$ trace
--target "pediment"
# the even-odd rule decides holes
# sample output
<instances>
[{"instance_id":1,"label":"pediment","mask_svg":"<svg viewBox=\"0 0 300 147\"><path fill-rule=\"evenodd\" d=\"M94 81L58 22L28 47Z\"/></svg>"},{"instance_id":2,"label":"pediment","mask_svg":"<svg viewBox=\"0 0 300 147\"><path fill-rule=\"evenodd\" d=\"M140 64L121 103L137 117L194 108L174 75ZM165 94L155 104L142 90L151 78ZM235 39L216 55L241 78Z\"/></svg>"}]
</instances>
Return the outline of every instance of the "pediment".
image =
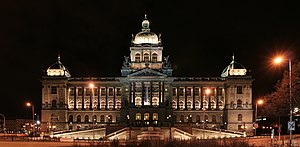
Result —
<instances>
[{"instance_id":1,"label":"pediment","mask_svg":"<svg viewBox=\"0 0 300 147\"><path fill-rule=\"evenodd\" d=\"M142 76L167 76L167 75L157 71L147 68L140 70L133 73L127 76L135 76L133 77Z\"/></svg>"}]
</instances>

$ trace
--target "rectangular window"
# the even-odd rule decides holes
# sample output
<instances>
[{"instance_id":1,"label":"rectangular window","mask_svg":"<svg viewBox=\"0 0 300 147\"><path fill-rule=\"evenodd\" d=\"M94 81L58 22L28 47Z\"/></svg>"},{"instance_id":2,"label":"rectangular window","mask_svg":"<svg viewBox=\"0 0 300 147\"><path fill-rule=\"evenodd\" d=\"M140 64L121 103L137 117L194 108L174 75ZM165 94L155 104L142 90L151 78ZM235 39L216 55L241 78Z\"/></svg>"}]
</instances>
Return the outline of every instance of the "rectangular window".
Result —
<instances>
[{"instance_id":1,"label":"rectangular window","mask_svg":"<svg viewBox=\"0 0 300 147\"><path fill-rule=\"evenodd\" d=\"M70 88L69 91L69 96L74 96L74 88Z\"/></svg>"},{"instance_id":2,"label":"rectangular window","mask_svg":"<svg viewBox=\"0 0 300 147\"><path fill-rule=\"evenodd\" d=\"M196 87L194 91L195 96L200 96L200 88L198 87Z\"/></svg>"},{"instance_id":3,"label":"rectangular window","mask_svg":"<svg viewBox=\"0 0 300 147\"><path fill-rule=\"evenodd\" d=\"M218 88L217 92L218 96L222 96L222 88Z\"/></svg>"},{"instance_id":4,"label":"rectangular window","mask_svg":"<svg viewBox=\"0 0 300 147\"><path fill-rule=\"evenodd\" d=\"M82 96L83 92L82 88L78 88L78 95L81 96Z\"/></svg>"},{"instance_id":5,"label":"rectangular window","mask_svg":"<svg viewBox=\"0 0 300 147\"><path fill-rule=\"evenodd\" d=\"M191 96L191 94L192 88L187 88L186 90L186 94L187 96Z\"/></svg>"},{"instance_id":6,"label":"rectangular window","mask_svg":"<svg viewBox=\"0 0 300 147\"><path fill-rule=\"evenodd\" d=\"M107 89L109 90L109 96L113 96L114 94L114 89L112 88Z\"/></svg>"},{"instance_id":7,"label":"rectangular window","mask_svg":"<svg viewBox=\"0 0 300 147\"><path fill-rule=\"evenodd\" d=\"M57 94L57 86L51 86L51 94Z\"/></svg>"},{"instance_id":8,"label":"rectangular window","mask_svg":"<svg viewBox=\"0 0 300 147\"><path fill-rule=\"evenodd\" d=\"M177 89L176 88L172 88L172 94L173 96L177 96Z\"/></svg>"},{"instance_id":9,"label":"rectangular window","mask_svg":"<svg viewBox=\"0 0 300 147\"><path fill-rule=\"evenodd\" d=\"M104 87L100 89L102 90L99 92L101 92L101 96L106 96L106 87L105 89Z\"/></svg>"},{"instance_id":10,"label":"rectangular window","mask_svg":"<svg viewBox=\"0 0 300 147\"><path fill-rule=\"evenodd\" d=\"M91 89L89 88L84 89L86 90L85 94L86 96L90 96L91 94Z\"/></svg>"},{"instance_id":11,"label":"rectangular window","mask_svg":"<svg viewBox=\"0 0 300 147\"><path fill-rule=\"evenodd\" d=\"M237 86L237 94L242 94L242 89L243 91L242 87L243 86Z\"/></svg>"},{"instance_id":12,"label":"rectangular window","mask_svg":"<svg viewBox=\"0 0 300 147\"><path fill-rule=\"evenodd\" d=\"M179 96L184 96L184 88L179 88Z\"/></svg>"},{"instance_id":13,"label":"rectangular window","mask_svg":"<svg viewBox=\"0 0 300 147\"><path fill-rule=\"evenodd\" d=\"M121 88L119 87L117 88L116 89L116 96L121 96Z\"/></svg>"}]
</instances>

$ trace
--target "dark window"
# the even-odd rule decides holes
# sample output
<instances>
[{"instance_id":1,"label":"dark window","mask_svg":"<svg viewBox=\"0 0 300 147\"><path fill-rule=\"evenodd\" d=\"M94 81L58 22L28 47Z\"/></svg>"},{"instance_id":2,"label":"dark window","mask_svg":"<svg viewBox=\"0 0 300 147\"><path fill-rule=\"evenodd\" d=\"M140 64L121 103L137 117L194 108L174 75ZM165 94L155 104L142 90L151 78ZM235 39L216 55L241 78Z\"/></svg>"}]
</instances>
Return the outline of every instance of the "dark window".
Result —
<instances>
[{"instance_id":1,"label":"dark window","mask_svg":"<svg viewBox=\"0 0 300 147\"><path fill-rule=\"evenodd\" d=\"M217 96L222 96L222 88L218 88L217 94L219 95Z\"/></svg>"},{"instance_id":2,"label":"dark window","mask_svg":"<svg viewBox=\"0 0 300 147\"><path fill-rule=\"evenodd\" d=\"M81 116L79 114L77 117L77 122L81 122Z\"/></svg>"},{"instance_id":3,"label":"dark window","mask_svg":"<svg viewBox=\"0 0 300 147\"><path fill-rule=\"evenodd\" d=\"M109 90L109 96L113 96L114 94L114 89L112 88L107 89Z\"/></svg>"},{"instance_id":4,"label":"dark window","mask_svg":"<svg viewBox=\"0 0 300 147\"><path fill-rule=\"evenodd\" d=\"M173 96L177 96L177 92L176 88L172 88L172 94Z\"/></svg>"},{"instance_id":5,"label":"dark window","mask_svg":"<svg viewBox=\"0 0 300 147\"><path fill-rule=\"evenodd\" d=\"M83 92L82 88L78 88L78 95L81 96L82 96Z\"/></svg>"},{"instance_id":6,"label":"dark window","mask_svg":"<svg viewBox=\"0 0 300 147\"><path fill-rule=\"evenodd\" d=\"M100 118L100 122L103 123L105 122L105 119L104 115L101 115Z\"/></svg>"},{"instance_id":7,"label":"dark window","mask_svg":"<svg viewBox=\"0 0 300 147\"><path fill-rule=\"evenodd\" d=\"M200 115L197 115L196 118L196 123L200 123Z\"/></svg>"},{"instance_id":8,"label":"dark window","mask_svg":"<svg viewBox=\"0 0 300 147\"><path fill-rule=\"evenodd\" d=\"M57 104L56 100L52 100L52 108L56 108L56 104Z\"/></svg>"},{"instance_id":9,"label":"dark window","mask_svg":"<svg viewBox=\"0 0 300 147\"><path fill-rule=\"evenodd\" d=\"M108 122L111 123L112 121L112 115L109 115L108 118Z\"/></svg>"},{"instance_id":10,"label":"dark window","mask_svg":"<svg viewBox=\"0 0 300 147\"><path fill-rule=\"evenodd\" d=\"M216 115L212 115L212 123L216 123Z\"/></svg>"},{"instance_id":11,"label":"dark window","mask_svg":"<svg viewBox=\"0 0 300 147\"><path fill-rule=\"evenodd\" d=\"M192 89L191 88L187 88L186 90L186 94L187 96L191 96L191 91Z\"/></svg>"},{"instance_id":12,"label":"dark window","mask_svg":"<svg viewBox=\"0 0 300 147\"><path fill-rule=\"evenodd\" d=\"M51 86L51 94L57 94L57 86Z\"/></svg>"},{"instance_id":13,"label":"dark window","mask_svg":"<svg viewBox=\"0 0 300 147\"><path fill-rule=\"evenodd\" d=\"M179 96L184 96L184 88L179 88Z\"/></svg>"},{"instance_id":14,"label":"dark window","mask_svg":"<svg viewBox=\"0 0 300 147\"><path fill-rule=\"evenodd\" d=\"M144 55L144 60L145 62L149 62L149 55L150 54L146 53Z\"/></svg>"},{"instance_id":15,"label":"dark window","mask_svg":"<svg viewBox=\"0 0 300 147\"><path fill-rule=\"evenodd\" d=\"M121 88L119 87L117 88L116 89L116 96L121 96Z\"/></svg>"},{"instance_id":16,"label":"dark window","mask_svg":"<svg viewBox=\"0 0 300 147\"><path fill-rule=\"evenodd\" d=\"M154 53L152 55L152 62L157 62L157 55L158 54Z\"/></svg>"},{"instance_id":17,"label":"dark window","mask_svg":"<svg viewBox=\"0 0 300 147\"><path fill-rule=\"evenodd\" d=\"M195 96L200 96L200 88L195 88L194 92Z\"/></svg>"},{"instance_id":18,"label":"dark window","mask_svg":"<svg viewBox=\"0 0 300 147\"><path fill-rule=\"evenodd\" d=\"M242 114L238 114L238 121L242 121Z\"/></svg>"},{"instance_id":19,"label":"dark window","mask_svg":"<svg viewBox=\"0 0 300 147\"><path fill-rule=\"evenodd\" d=\"M73 122L73 115L70 115L69 118L68 122L69 120L69 122Z\"/></svg>"},{"instance_id":20,"label":"dark window","mask_svg":"<svg viewBox=\"0 0 300 147\"><path fill-rule=\"evenodd\" d=\"M70 96L74 96L74 88L70 88L69 93Z\"/></svg>"},{"instance_id":21,"label":"dark window","mask_svg":"<svg viewBox=\"0 0 300 147\"><path fill-rule=\"evenodd\" d=\"M87 115L85 115L85 121L86 123L89 122L89 116Z\"/></svg>"},{"instance_id":22,"label":"dark window","mask_svg":"<svg viewBox=\"0 0 300 147\"><path fill-rule=\"evenodd\" d=\"M96 122L97 122L97 116L95 114L93 117L93 121Z\"/></svg>"},{"instance_id":23,"label":"dark window","mask_svg":"<svg viewBox=\"0 0 300 147\"><path fill-rule=\"evenodd\" d=\"M180 118L180 122L183 123L184 123L184 115L181 115Z\"/></svg>"},{"instance_id":24,"label":"dark window","mask_svg":"<svg viewBox=\"0 0 300 147\"><path fill-rule=\"evenodd\" d=\"M91 94L91 89L89 88L84 89L86 90L85 94L86 96L90 96Z\"/></svg>"},{"instance_id":25,"label":"dark window","mask_svg":"<svg viewBox=\"0 0 300 147\"><path fill-rule=\"evenodd\" d=\"M141 54L137 53L135 55L135 62L140 62L140 55Z\"/></svg>"},{"instance_id":26,"label":"dark window","mask_svg":"<svg viewBox=\"0 0 300 147\"><path fill-rule=\"evenodd\" d=\"M243 91L242 87L243 86L237 86L237 94L242 94L242 89Z\"/></svg>"},{"instance_id":27,"label":"dark window","mask_svg":"<svg viewBox=\"0 0 300 147\"><path fill-rule=\"evenodd\" d=\"M106 88L101 88L101 96L106 96Z\"/></svg>"}]
</instances>

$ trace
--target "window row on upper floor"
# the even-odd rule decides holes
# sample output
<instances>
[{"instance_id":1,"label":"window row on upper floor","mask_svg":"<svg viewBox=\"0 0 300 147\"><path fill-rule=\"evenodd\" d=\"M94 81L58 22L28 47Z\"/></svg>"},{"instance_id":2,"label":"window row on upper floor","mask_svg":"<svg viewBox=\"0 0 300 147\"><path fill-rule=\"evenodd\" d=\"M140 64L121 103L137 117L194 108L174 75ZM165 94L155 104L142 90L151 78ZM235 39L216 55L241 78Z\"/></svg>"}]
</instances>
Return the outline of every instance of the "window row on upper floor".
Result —
<instances>
[{"instance_id":1,"label":"window row on upper floor","mask_svg":"<svg viewBox=\"0 0 300 147\"><path fill-rule=\"evenodd\" d=\"M135 53L134 60L134 62L151 62L149 61L154 62L158 62L158 54L156 53L152 53L151 55L148 53L144 53L141 57L141 54L139 53Z\"/></svg>"}]
</instances>

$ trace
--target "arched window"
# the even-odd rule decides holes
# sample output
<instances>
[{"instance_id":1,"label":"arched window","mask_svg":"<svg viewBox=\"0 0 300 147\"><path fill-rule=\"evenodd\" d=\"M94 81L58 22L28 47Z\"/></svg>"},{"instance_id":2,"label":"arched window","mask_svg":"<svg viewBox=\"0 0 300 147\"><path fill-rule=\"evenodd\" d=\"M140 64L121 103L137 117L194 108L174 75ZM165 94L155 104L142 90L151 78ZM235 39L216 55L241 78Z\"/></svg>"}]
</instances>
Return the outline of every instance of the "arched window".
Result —
<instances>
[{"instance_id":1,"label":"arched window","mask_svg":"<svg viewBox=\"0 0 300 147\"><path fill-rule=\"evenodd\" d=\"M212 115L212 123L216 123L216 115Z\"/></svg>"},{"instance_id":2,"label":"arched window","mask_svg":"<svg viewBox=\"0 0 300 147\"><path fill-rule=\"evenodd\" d=\"M112 115L108 115L108 122L111 123L112 123L112 117L113 119Z\"/></svg>"},{"instance_id":3,"label":"arched window","mask_svg":"<svg viewBox=\"0 0 300 147\"><path fill-rule=\"evenodd\" d=\"M154 106L158 106L159 104L158 98L157 97L153 97L152 100L152 105Z\"/></svg>"},{"instance_id":4,"label":"arched window","mask_svg":"<svg viewBox=\"0 0 300 147\"><path fill-rule=\"evenodd\" d=\"M182 101L180 101L179 105L180 109L184 109L184 102Z\"/></svg>"},{"instance_id":5,"label":"arched window","mask_svg":"<svg viewBox=\"0 0 300 147\"><path fill-rule=\"evenodd\" d=\"M145 121L149 121L150 117L150 114L148 113L144 113L144 119Z\"/></svg>"},{"instance_id":6,"label":"arched window","mask_svg":"<svg viewBox=\"0 0 300 147\"><path fill-rule=\"evenodd\" d=\"M177 105L176 101L173 101L172 103L172 107L173 109L177 109Z\"/></svg>"},{"instance_id":7,"label":"arched window","mask_svg":"<svg viewBox=\"0 0 300 147\"><path fill-rule=\"evenodd\" d=\"M73 122L73 115L69 115L68 123L69 122Z\"/></svg>"},{"instance_id":8,"label":"arched window","mask_svg":"<svg viewBox=\"0 0 300 147\"><path fill-rule=\"evenodd\" d=\"M200 109L200 105L199 101L195 101L195 109L198 110Z\"/></svg>"},{"instance_id":9,"label":"arched window","mask_svg":"<svg viewBox=\"0 0 300 147\"><path fill-rule=\"evenodd\" d=\"M56 108L57 106L57 101L56 100L52 100L52 108Z\"/></svg>"},{"instance_id":10,"label":"arched window","mask_svg":"<svg viewBox=\"0 0 300 147\"><path fill-rule=\"evenodd\" d=\"M141 113L136 113L135 118L136 121L141 121Z\"/></svg>"},{"instance_id":11,"label":"arched window","mask_svg":"<svg viewBox=\"0 0 300 147\"><path fill-rule=\"evenodd\" d=\"M106 116L102 115L100 117L100 122L103 123L105 122L105 117Z\"/></svg>"},{"instance_id":12,"label":"arched window","mask_svg":"<svg viewBox=\"0 0 300 147\"><path fill-rule=\"evenodd\" d=\"M241 108L242 106L242 102L239 98L239 100L237 100L237 108Z\"/></svg>"},{"instance_id":13,"label":"arched window","mask_svg":"<svg viewBox=\"0 0 300 147\"><path fill-rule=\"evenodd\" d=\"M152 55L152 62L157 62L157 55L158 54L154 53Z\"/></svg>"},{"instance_id":14,"label":"arched window","mask_svg":"<svg viewBox=\"0 0 300 147\"><path fill-rule=\"evenodd\" d=\"M144 53L144 62L149 62L149 53Z\"/></svg>"},{"instance_id":15,"label":"arched window","mask_svg":"<svg viewBox=\"0 0 300 147\"><path fill-rule=\"evenodd\" d=\"M85 123L89 122L89 116L87 115L85 115Z\"/></svg>"},{"instance_id":16,"label":"arched window","mask_svg":"<svg viewBox=\"0 0 300 147\"><path fill-rule=\"evenodd\" d=\"M135 56L135 62L140 62L140 53L136 53Z\"/></svg>"},{"instance_id":17,"label":"arched window","mask_svg":"<svg viewBox=\"0 0 300 147\"><path fill-rule=\"evenodd\" d=\"M81 115L77 115L77 123L81 122Z\"/></svg>"},{"instance_id":18,"label":"arched window","mask_svg":"<svg viewBox=\"0 0 300 147\"><path fill-rule=\"evenodd\" d=\"M190 115L188 117L188 122L191 123L192 123L192 117L194 116Z\"/></svg>"},{"instance_id":19,"label":"arched window","mask_svg":"<svg viewBox=\"0 0 300 147\"><path fill-rule=\"evenodd\" d=\"M200 115L197 115L196 118L196 123L200 123Z\"/></svg>"},{"instance_id":20,"label":"arched window","mask_svg":"<svg viewBox=\"0 0 300 147\"><path fill-rule=\"evenodd\" d=\"M180 117L180 121L178 122L184 123L184 115L181 115Z\"/></svg>"},{"instance_id":21,"label":"arched window","mask_svg":"<svg viewBox=\"0 0 300 147\"><path fill-rule=\"evenodd\" d=\"M135 100L135 105L139 107L140 106L142 105L142 101L140 97L136 97Z\"/></svg>"},{"instance_id":22,"label":"arched window","mask_svg":"<svg viewBox=\"0 0 300 147\"><path fill-rule=\"evenodd\" d=\"M187 109L190 109L188 110L192 109L192 103L193 102L189 101L187 103Z\"/></svg>"},{"instance_id":23,"label":"arched window","mask_svg":"<svg viewBox=\"0 0 300 147\"><path fill-rule=\"evenodd\" d=\"M242 114L238 114L238 121L242 121Z\"/></svg>"},{"instance_id":24,"label":"arched window","mask_svg":"<svg viewBox=\"0 0 300 147\"><path fill-rule=\"evenodd\" d=\"M93 117L93 121L96 122L97 122L97 116L95 114Z\"/></svg>"},{"instance_id":25,"label":"arched window","mask_svg":"<svg viewBox=\"0 0 300 147\"><path fill-rule=\"evenodd\" d=\"M233 101L230 102L230 107L233 108Z\"/></svg>"}]
</instances>

